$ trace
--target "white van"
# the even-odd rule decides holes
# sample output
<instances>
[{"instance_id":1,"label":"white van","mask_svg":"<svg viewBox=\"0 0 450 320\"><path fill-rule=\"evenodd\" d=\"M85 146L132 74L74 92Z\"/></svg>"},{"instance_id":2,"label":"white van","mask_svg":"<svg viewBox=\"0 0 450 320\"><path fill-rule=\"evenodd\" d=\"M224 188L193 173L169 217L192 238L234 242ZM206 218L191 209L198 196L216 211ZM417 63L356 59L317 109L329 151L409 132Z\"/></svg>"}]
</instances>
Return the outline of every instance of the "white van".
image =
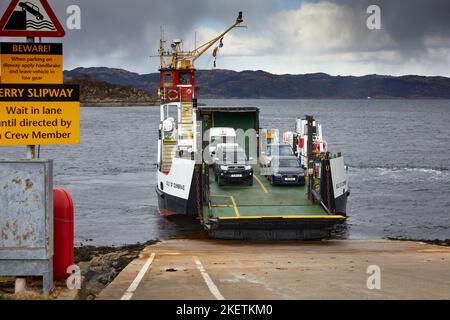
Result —
<instances>
[{"instance_id":1,"label":"white van","mask_svg":"<svg viewBox=\"0 0 450 320\"><path fill-rule=\"evenodd\" d=\"M209 131L209 152L212 158L213 158L218 144L226 143L230 143L232 144L236 143L236 133L235 129L226 127L218 127L214 128L210 128Z\"/></svg>"}]
</instances>

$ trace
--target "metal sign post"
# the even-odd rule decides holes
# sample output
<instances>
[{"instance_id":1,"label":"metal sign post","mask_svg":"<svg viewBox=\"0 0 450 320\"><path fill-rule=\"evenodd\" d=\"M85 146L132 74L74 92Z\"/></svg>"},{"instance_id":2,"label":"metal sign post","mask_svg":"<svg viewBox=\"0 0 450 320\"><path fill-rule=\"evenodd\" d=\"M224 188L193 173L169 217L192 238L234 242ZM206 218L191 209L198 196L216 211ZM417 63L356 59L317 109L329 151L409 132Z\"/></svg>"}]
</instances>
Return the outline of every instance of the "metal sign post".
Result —
<instances>
[{"instance_id":1,"label":"metal sign post","mask_svg":"<svg viewBox=\"0 0 450 320\"><path fill-rule=\"evenodd\" d=\"M28 76L20 72L24 66L20 62L15 70L9 69L2 70L9 76L2 78L0 101L0 114L11 119L11 126L17 130L22 128L16 126L22 117L32 114L52 123L48 131L24 125L26 129L20 136L0 133L0 145L27 145L26 160L10 161L0 161L0 183L5 186L0 194L0 229L3 236L0 240L0 276L16 276L15 290L17 294L26 290L26 276L35 275L43 275L43 293L48 296L53 286L53 160L36 160L36 145L47 144L79 144L79 86L63 86L62 61L62 44L35 44L35 37L64 37L66 33L46 0L12 0L0 20L0 36L11 37L26 37L26 43L2 43L2 60L15 59L26 62L26 56L38 56L52 62L50 72L41 72L42 68L50 68L38 65L32 72L43 75L39 78L32 74ZM20 106L26 112L18 113L6 111L6 105ZM59 116L49 120L46 111L55 110ZM12 90L21 94L14 98L4 93ZM42 94L50 91L56 92L57 98ZM14 224L19 230L11 228ZM34 92L40 93L37 97Z\"/></svg>"},{"instance_id":2,"label":"metal sign post","mask_svg":"<svg viewBox=\"0 0 450 320\"><path fill-rule=\"evenodd\" d=\"M27 155L27 160L34 160L36 157L36 146L34 145L31 145L27 146L27 152L26 157ZM27 43L35 43L35 38L33 37L27 37L26 40Z\"/></svg>"},{"instance_id":3,"label":"metal sign post","mask_svg":"<svg viewBox=\"0 0 450 320\"><path fill-rule=\"evenodd\" d=\"M27 286L26 282L26 278L18 277L15 280L15 294L19 294L24 292L25 291L26 291ZM36 151L35 145L29 145L28 147L27 145L26 158L28 160L34 160L36 157L35 149ZM26 40L27 43L35 43L35 38L33 37L27 37Z\"/></svg>"}]
</instances>

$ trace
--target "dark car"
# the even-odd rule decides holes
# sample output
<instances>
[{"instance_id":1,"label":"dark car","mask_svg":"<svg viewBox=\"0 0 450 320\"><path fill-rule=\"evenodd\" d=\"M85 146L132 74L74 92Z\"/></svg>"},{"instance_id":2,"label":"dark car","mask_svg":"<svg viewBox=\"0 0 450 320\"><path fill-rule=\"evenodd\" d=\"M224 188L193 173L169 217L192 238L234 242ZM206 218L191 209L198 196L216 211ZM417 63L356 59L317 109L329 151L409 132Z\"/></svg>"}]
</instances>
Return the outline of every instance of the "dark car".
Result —
<instances>
[{"instance_id":1,"label":"dark car","mask_svg":"<svg viewBox=\"0 0 450 320\"><path fill-rule=\"evenodd\" d=\"M301 166L299 160L294 156L273 156L270 166L270 173L269 180L272 185L305 185L305 177L304 170Z\"/></svg>"},{"instance_id":2,"label":"dark car","mask_svg":"<svg viewBox=\"0 0 450 320\"><path fill-rule=\"evenodd\" d=\"M245 183L250 186L253 185L253 170L251 165L250 165L245 152L241 147L236 144L219 144L216 149L213 170L214 168L215 180L221 187L228 182L236 182L240 181Z\"/></svg>"},{"instance_id":3,"label":"dark car","mask_svg":"<svg viewBox=\"0 0 450 320\"><path fill-rule=\"evenodd\" d=\"M40 9L35 5L29 2L20 2L19 5L22 9L23 11L27 11L31 14L35 16L37 20L43 20L44 18L44 16L40 13Z\"/></svg>"}]
</instances>

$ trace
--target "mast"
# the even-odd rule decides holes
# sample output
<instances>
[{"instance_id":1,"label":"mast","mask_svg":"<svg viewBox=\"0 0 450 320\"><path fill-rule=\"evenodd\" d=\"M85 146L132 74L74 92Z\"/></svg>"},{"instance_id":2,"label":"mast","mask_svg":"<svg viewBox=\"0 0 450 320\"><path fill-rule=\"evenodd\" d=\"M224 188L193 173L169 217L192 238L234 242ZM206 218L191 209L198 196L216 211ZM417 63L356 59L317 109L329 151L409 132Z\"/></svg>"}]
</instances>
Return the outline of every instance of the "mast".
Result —
<instances>
[{"instance_id":1,"label":"mast","mask_svg":"<svg viewBox=\"0 0 450 320\"><path fill-rule=\"evenodd\" d=\"M171 49L168 51L165 50L165 42L163 33L161 30L161 36L159 53L160 57L160 69L195 69L194 65L195 61L199 58L209 49L224 37L228 33L233 29L240 26L243 21L243 15L240 11L238 17L234 23L218 36L212 39L190 51L184 51L182 47L182 40L174 40L171 45Z\"/></svg>"},{"instance_id":2,"label":"mast","mask_svg":"<svg viewBox=\"0 0 450 320\"><path fill-rule=\"evenodd\" d=\"M164 49L165 45L164 32L162 25L160 28L160 46L159 50L160 60L160 64L161 68L163 68L164 60Z\"/></svg>"},{"instance_id":3,"label":"mast","mask_svg":"<svg viewBox=\"0 0 450 320\"><path fill-rule=\"evenodd\" d=\"M237 19L235 23L227 29L221 34L215 38L195 49L193 52L194 55L192 61L192 65L194 64L196 60L202 56L205 52L221 39L229 32L233 29L239 26L243 21L243 17L242 12L239 12L238 18Z\"/></svg>"}]
</instances>

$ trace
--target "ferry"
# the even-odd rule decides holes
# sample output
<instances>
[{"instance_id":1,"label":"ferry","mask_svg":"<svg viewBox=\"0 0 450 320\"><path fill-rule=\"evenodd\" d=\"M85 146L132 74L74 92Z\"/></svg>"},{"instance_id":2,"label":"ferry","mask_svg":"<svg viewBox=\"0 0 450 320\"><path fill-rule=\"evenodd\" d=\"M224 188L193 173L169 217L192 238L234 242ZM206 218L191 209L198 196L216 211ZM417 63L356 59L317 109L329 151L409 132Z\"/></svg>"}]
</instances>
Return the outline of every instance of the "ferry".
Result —
<instances>
[{"instance_id":1,"label":"ferry","mask_svg":"<svg viewBox=\"0 0 450 320\"><path fill-rule=\"evenodd\" d=\"M232 30L242 26L243 16L241 11L235 22L220 35L193 50L185 51L181 40L173 40L168 50L163 35L160 41L160 86L158 93L161 100L157 162L157 181L156 190L160 215L167 217L188 216L199 220L210 237L225 239L256 240L307 240L327 238L334 227L347 219L347 201L350 191L343 156L339 153L331 153L322 135L322 126L312 115L306 115L295 120L292 124L293 131L281 134L276 128L260 128L259 107L216 107L200 106L197 102L197 93L194 62L215 45L221 46L224 36ZM234 165L217 165L216 161L221 161L215 151L224 149L244 153L241 164L235 159ZM275 171L275 162L285 162L286 157L293 166L298 166L295 176L284 171ZM280 151L286 144L293 153L288 155L275 154L271 150L276 148ZM239 181L243 174L236 170L245 170L246 184Z\"/></svg>"}]
</instances>

